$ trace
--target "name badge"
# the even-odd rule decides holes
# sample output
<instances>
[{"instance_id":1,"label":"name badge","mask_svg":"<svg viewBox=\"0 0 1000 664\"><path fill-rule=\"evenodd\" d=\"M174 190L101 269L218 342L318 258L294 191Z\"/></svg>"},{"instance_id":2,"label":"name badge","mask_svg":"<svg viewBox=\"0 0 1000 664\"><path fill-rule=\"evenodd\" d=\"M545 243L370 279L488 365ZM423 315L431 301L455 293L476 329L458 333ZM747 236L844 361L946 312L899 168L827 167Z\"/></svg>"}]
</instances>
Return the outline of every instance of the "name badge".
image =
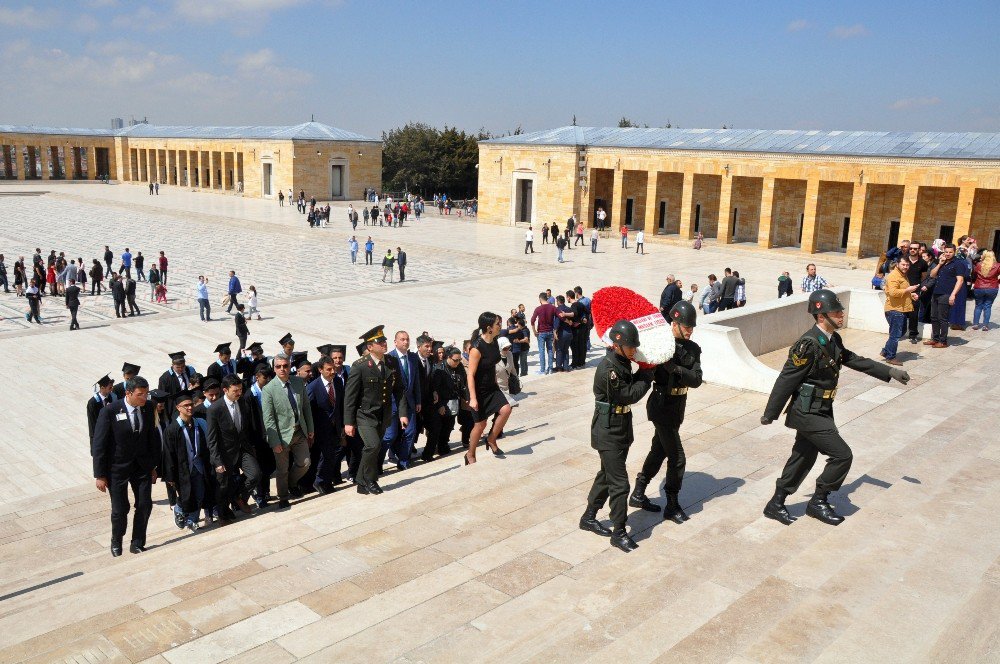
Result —
<instances>
[{"instance_id":1,"label":"name badge","mask_svg":"<svg viewBox=\"0 0 1000 664\"><path fill-rule=\"evenodd\" d=\"M127 420L127 414L123 412L116 414L116 419L119 421L123 421Z\"/></svg>"}]
</instances>

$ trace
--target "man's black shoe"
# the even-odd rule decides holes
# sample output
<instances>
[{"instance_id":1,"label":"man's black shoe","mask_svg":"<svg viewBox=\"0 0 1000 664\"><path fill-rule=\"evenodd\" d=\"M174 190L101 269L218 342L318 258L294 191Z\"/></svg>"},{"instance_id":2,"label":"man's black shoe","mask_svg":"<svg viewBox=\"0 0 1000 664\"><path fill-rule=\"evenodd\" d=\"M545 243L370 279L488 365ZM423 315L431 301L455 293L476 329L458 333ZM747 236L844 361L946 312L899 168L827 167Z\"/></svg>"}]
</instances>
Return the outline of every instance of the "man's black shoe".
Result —
<instances>
[{"instance_id":1,"label":"man's black shoe","mask_svg":"<svg viewBox=\"0 0 1000 664\"><path fill-rule=\"evenodd\" d=\"M827 524L836 526L843 522L844 518L835 512L834 508L827 502L827 493L816 493L807 505L806 514Z\"/></svg>"},{"instance_id":2,"label":"man's black shoe","mask_svg":"<svg viewBox=\"0 0 1000 664\"><path fill-rule=\"evenodd\" d=\"M121 543L112 543L110 549L111 549L111 553L113 557L118 557L122 555L122 547Z\"/></svg>"},{"instance_id":3,"label":"man's black shoe","mask_svg":"<svg viewBox=\"0 0 1000 664\"><path fill-rule=\"evenodd\" d=\"M185 519L183 513L178 512L174 510L174 521L176 526L180 529L184 529L185 525Z\"/></svg>"},{"instance_id":4,"label":"man's black shoe","mask_svg":"<svg viewBox=\"0 0 1000 664\"><path fill-rule=\"evenodd\" d=\"M612 533L611 540L611 545L627 553L639 548L637 544L628 534L625 530Z\"/></svg>"},{"instance_id":5,"label":"man's black shoe","mask_svg":"<svg viewBox=\"0 0 1000 664\"><path fill-rule=\"evenodd\" d=\"M378 485L377 481L368 486L371 493L376 495L384 493L383 489Z\"/></svg>"},{"instance_id":6,"label":"man's black shoe","mask_svg":"<svg viewBox=\"0 0 1000 664\"><path fill-rule=\"evenodd\" d=\"M580 517L579 525L580 529L594 533L604 537L611 537L612 531L606 527L596 518L597 508L588 507L584 514Z\"/></svg>"},{"instance_id":7,"label":"man's black shoe","mask_svg":"<svg viewBox=\"0 0 1000 664\"><path fill-rule=\"evenodd\" d=\"M278 508L281 509L286 509L290 508L290 503L288 499L280 499L278 503Z\"/></svg>"},{"instance_id":8,"label":"man's black shoe","mask_svg":"<svg viewBox=\"0 0 1000 664\"><path fill-rule=\"evenodd\" d=\"M289 487L289 492L292 497L299 498L303 498L304 494L303 490L297 486Z\"/></svg>"},{"instance_id":9,"label":"man's black shoe","mask_svg":"<svg viewBox=\"0 0 1000 664\"><path fill-rule=\"evenodd\" d=\"M775 494L765 506L763 513L765 517L775 520L784 525L791 525L796 519L787 510L784 504L785 499L787 495L784 491L776 490Z\"/></svg>"},{"instance_id":10,"label":"man's black shoe","mask_svg":"<svg viewBox=\"0 0 1000 664\"><path fill-rule=\"evenodd\" d=\"M649 512L660 513L660 507L649 500L645 493L649 480L640 472L636 478L635 487L628 501L629 506L642 509Z\"/></svg>"},{"instance_id":11,"label":"man's black shoe","mask_svg":"<svg viewBox=\"0 0 1000 664\"><path fill-rule=\"evenodd\" d=\"M372 493L369 487L366 483L358 482L356 485L358 494L368 495Z\"/></svg>"},{"instance_id":12,"label":"man's black shoe","mask_svg":"<svg viewBox=\"0 0 1000 664\"><path fill-rule=\"evenodd\" d=\"M145 551L145 547L139 545L132 542L129 549L130 553L137 554L141 553Z\"/></svg>"}]
</instances>

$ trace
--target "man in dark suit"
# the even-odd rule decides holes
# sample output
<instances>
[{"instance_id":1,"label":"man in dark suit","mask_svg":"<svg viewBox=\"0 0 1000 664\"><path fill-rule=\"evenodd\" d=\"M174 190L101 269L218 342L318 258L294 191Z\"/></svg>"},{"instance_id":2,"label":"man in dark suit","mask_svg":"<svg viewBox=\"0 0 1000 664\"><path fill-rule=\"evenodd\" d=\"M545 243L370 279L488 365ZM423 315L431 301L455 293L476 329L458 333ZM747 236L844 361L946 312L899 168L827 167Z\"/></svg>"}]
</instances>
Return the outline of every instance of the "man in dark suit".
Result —
<instances>
[{"instance_id":1,"label":"man in dark suit","mask_svg":"<svg viewBox=\"0 0 1000 664\"><path fill-rule=\"evenodd\" d=\"M158 388L169 395L165 403L166 412L173 416L174 406L172 396L184 390L191 389L192 385L191 377L196 373L193 367L186 364L186 354L183 350L169 354L171 361L171 368L161 375L158 382Z\"/></svg>"},{"instance_id":2,"label":"man in dark suit","mask_svg":"<svg viewBox=\"0 0 1000 664\"><path fill-rule=\"evenodd\" d=\"M342 458L341 435L341 420L338 414L336 387L334 380L334 363L329 357L323 356L316 364L319 370L319 376L310 382L307 388L307 392L311 408L315 434L312 454L317 457L315 476L313 487L321 494L331 493L334 489L333 485L340 482L340 458Z\"/></svg>"},{"instance_id":3,"label":"man in dark suit","mask_svg":"<svg viewBox=\"0 0 1000 664\"><path fill-rule=\"evenodd\" d=\"M132 279L130 274L127 274L124 283L125 293L129 309L129 316L140 315L141 313L136 301L136 283L134 279Z\"/></svg>"},{"instance_id":4,"label":"man in dark suit","mask_svg":"<svg viewBox=\"0 0 1000 664\"><path fill-rule=\"evenodd\" d=\"M434 340L425 333L417 337L416 356L418 367L419 384L421 397L420 410L417 425L417 433L424 432L425 438L425 450L430 440L430 419L434 407L433 400L433 392L431 388L431 377L435 360L432 355Z\"/></svg>"},{"instance_id":5,"label":"man in dark suit","mask_svg":"<svg viewBox=\"0 0 1000 664\"><path fill-rule=\"evenodd\" d=\"M261 401L263 389L274 376L273 371L266 362L257 365L250 387L244 391L241 401L247 404L249 415L248 435L259 470L259 479L257 485L248 485L248 489L252 490L256 502L259 509L263 509L267 504L270 498L270 478L276 468L274 456L268 443L263 421L263 417Z\"/></svg>"},{"instance_id":6,"label":"man in dark suit","mask_svg":"<svg viewBox=\"0 0 1000 664\"><path fill-rule=\"evenodd\" d=\"M77 313L80 306L80 289L75 280L70 280L68 285L65 290L65 304L71 314L70 330L76 330L80 328L77 318Z\"/></svg>"},{"instance_id":7,"label":"man in dark suit","mask_svg":"<svg viewBox=\"0 0 1000 664\"><path fill-rule=\"evenodd\" d=\"M359 494L380 494L384 491L377 485L378 463L383 436L393 417L393 399L399 406L399 416L403 427L407 426L410 412L398 372L386 360L387 341L383 332L384 326L378 326L361 336L368 352L352 365L345 391L344 429L347 437L359 433L363 443L362 456L356 479Z\"/></svg>"},{"instance_id":8,"label":"man in dark suit","mask_svg":"<svg viewBox=\"0 0 1000 664\"><path fill-rule=\"evenodd\" d=\"M125 317L126 294L125 289L120 276L116 274L112 274L109 288L111 291L115 310L115 314L117 318Z\"/></svg>"},{"instance_id":9,"label":"man in dark suit","mask_svg":"<svg viewBox=\"0 0 1000 664\"><path fill-rule=\"evenodd\" d=\"M125 383L131 378L139 374L141 366L125 362L122 367L122 371L123 377L122 381L114 385L112 389L112 393L118 401L124 399L125 393Z\"/></svg>"},{"instance_id":10,"label":"man in dark suit","mask_svg":"<svg viewBox=\"0 0 1000 664\"><path fill-rule=\"evenodd\" d=\"M91 455L94 456L94 435L97 419L102 409L116 400L112 392L113 382L109 375L105 375L95 384L97 390L88 401L87 405L88 427L90 442Z\"/></svg>"},{"instance_id":11,"label":"man in dark suit","mask_svg":"<svg viewBox=\"0 0 1000 664\"><path fill-rule=\"evenodd\" d=\"M114 557L122 555L122 542L126 529L129 509L128 486L132 487L135 503L130 552L139 553L145 550L147 523L152 510L151 485L156 481L160 450L159 438L154 425L154 406L147 403L149 383L139 375L127 380L125 398L102 409L96 421L93 448L93 467L96 489L110 494L112 506L111 519L112 523L111 552Z\"/></svg>"},{"instance_id":12,"label":"man in dark suit","mask_svg":"<svg viewBox=\"0 0 1000 664\"><path fill-rule=\"evenodd\" d=\"M216 347L215 351L218 355L219 359L208 367L206 372L208 377L213 377L221 382L226 376L236 374L237 372L237 362L232 359L231 342L227 342Z\"/></svg>"},{"instance_id":13,"label":"man in dark suit","mask_svg":"<svg viewBox=\"0 0 1000 664\"><path fill-rule=\"evenodd\" d=\"M211 464L215 471L218 485L217 505L220 517L224 524L236 518L231 506L236 505L244 514L252 512L247 502L253 489L259 485L260 470L255 457L255 450L250 435L252 420L249 403L241 400L243 388L241 379L233 372L222 379L223 396L207 411L208 442Z\"/></svg>"},{"instance_id":14,"label":"man in dark suit","mask_svg":"<svg viewBox=\"0 0 1000 664\"><path fill-rule=\"evenodd\" d=\"M403 428L399 426L398 413L401 409L399 403L394 402L394 411L392 420L384 435L383 442L394 452L398 469L403 470L409 467L418 431L417 426L418 415L422 410L422 400L420 372L421 364L416 353L409 351L410 339L407 331L398 331L393 339L395 347L387 356L390 362L394 362L400 377L405 399L408 407L407 412L414 414Z\"/></svg>"},{"instance_id":15,"label":"man in dark suit","mask_svg":"<svg viewBox=\"0 0 1000 664\"><path fill-rule=\"evenodd\" d=\"M198 521L201 510L205 511L206 524L210 522L210 516L215 504L213 490L215 486L209 471L210 457L207 445L207 434L205 422L193 416L194 403L192 390L184 390L172 396L178 417L170 422L165 431L162 458L164 480L177 490L177 508L183 512L185 526L195 533L199 528Z\"/></svg>"},{"instance_id":16,"label":"man in dark suit","mask_svg":"<svg viewBox=\"0 0 1000 664\"><path fill-rule=\"evenodd\" d=\"M399 269L400 281L401 282L405 281L405 269L407 262L407 256L405 252L399 247L397 247L397 265Z\"/></svg>"}]
</instances>

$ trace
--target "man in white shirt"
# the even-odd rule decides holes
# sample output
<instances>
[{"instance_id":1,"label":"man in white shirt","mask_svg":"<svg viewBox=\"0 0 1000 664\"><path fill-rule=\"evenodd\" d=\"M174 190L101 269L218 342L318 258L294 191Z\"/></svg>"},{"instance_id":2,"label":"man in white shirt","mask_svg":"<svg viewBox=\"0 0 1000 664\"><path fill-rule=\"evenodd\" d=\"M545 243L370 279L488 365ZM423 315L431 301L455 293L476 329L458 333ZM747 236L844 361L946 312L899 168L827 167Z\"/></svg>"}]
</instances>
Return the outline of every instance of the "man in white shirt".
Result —
<instances>
[{"instance_id":1,"label":"man in white shirt","mask_svg":"<svg viewBox=\"0 0 1000 664\"><path fill-rule=\"evenodd\" d=\"M533 246L533 229L529 225L529 227L525 234L525 254L534 253Z\"/></svg>"},{"instance_id":2,"label":"man in white shirt","mask_svg":"<svg viewBox=\"0 0 1000 664\"><path fill-rule=\"evenodd\" d=\"M640 229L636 236L636 253L644 254L644 231Z\"/></svg>"}]
</instances>

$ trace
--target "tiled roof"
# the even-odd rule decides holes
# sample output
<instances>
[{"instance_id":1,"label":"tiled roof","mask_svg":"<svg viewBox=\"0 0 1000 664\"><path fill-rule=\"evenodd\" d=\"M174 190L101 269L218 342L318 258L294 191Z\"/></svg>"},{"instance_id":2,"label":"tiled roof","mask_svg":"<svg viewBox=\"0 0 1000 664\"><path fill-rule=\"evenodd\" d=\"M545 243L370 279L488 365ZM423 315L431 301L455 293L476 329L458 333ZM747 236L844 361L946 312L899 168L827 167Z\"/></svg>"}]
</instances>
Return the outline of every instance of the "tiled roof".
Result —
<instances>
[{"instance_id":1,"label":"tiled roof","mask_svg":"<svg viewBox=\"0 0 1000 664\"><path fill-rule=\"evenodd\" d=\"M233 126L229 127L197 126L162 126L147 124L138 124L118 130L6 125L0 125L0 133L15 133L90 136L149 138L240 139L311 140L382 142L380 140L315 122L307 122L298 125L290 126Z\"/></svg>"}]
</instances>

